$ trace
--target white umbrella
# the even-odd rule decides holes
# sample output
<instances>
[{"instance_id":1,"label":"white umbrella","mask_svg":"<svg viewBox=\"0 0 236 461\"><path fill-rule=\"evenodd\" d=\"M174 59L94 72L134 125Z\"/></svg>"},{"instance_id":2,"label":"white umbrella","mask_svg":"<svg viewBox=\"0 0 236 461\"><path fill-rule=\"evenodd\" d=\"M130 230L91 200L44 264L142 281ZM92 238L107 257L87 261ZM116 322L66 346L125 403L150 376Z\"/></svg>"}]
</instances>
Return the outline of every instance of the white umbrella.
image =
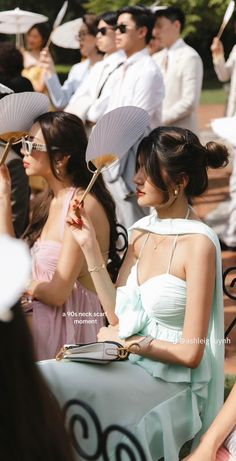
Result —
<instances>
[{"instance_id":1,"label":"white umbrella","mask_svg":"<svg viewBox=\"0 0 236 461\"><path fill-rule=\"evenodd\" d=\"M53 31L51 35L51 39L52 43L60 47L65 48L75 49L79 49L79 42L76 36L78 36L79 30L83 22L82 18L79 18L65 23L60 26L59 26Z\"/></svg>"},{"instance_id":2,"label":"white umbrella","mask_svg":"<svg viewBox=\"0 0 236 461\"><path fill-rule=\"evenodd\" d=\"M36 13L23 10L17 7L13 10L3 11L5 12L0 12L0 33L12 34L16 34L16 41L19 46L19 35L28 31L34 24L39 23L46 22L49 18L41 14Z\"/></svg>"},{"instance_id":3,"label":"white umbrella","mask_svg":"<svg viewBox=\"0 0 236 461\"><path fill-rule=\"evenodd\" d=\"M3 33L15 33L13 34L26 33L34 24L48 21L48 17L41 14L31 12L23 10L17 7L13 10L9 10L4 12L0 12L0 32Z\"/></svg>"}]
</instances>

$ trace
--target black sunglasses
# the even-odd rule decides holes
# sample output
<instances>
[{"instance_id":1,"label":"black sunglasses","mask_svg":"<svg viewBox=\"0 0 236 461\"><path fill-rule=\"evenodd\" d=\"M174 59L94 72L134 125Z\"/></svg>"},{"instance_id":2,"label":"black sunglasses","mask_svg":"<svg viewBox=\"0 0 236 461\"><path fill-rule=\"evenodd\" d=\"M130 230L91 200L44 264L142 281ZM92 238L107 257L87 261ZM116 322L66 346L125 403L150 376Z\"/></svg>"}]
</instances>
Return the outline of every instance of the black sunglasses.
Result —
<instances>
[{"instance_id":1,"label":"black sunglasses","mask_svg":"<svg viewBox=\"0 0 236 461\"><path fill-rule=\"evenodd\" d=\"M114 27L115 31L120 30L118 31L122 34L126 33L127 29L127 25L125 24L116 24Z\"/></svg>"},{"instance_id":2,"label":"black sunglasses","mask_svg":"<svg viewBox=\"0 0 236 461\"><path fill-rule=\"evenodd\" d=\"M111 29L109 30L114 30L114 27L110 26L111 27L102 27L97 29L97 34L100 33L101 33L101 35L105 36L108 30Z\"/></svg>"}]
</instances>

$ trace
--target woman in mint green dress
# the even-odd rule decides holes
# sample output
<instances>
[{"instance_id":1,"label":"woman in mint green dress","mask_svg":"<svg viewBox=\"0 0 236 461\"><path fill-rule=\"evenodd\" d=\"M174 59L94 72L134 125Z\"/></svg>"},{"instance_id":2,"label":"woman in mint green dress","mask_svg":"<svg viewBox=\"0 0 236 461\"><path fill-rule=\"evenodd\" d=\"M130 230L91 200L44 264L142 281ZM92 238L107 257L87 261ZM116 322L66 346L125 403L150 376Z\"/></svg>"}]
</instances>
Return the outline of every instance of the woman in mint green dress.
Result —
<instances>
[{"instance_id":1,"label":"woman in mint green dress","mask_svg":"<svg viewBox=\"0 0 236 461\"><path fill-rule=\"evenodd\" d=\"M194 438L196 443L215 417L223 401L224 359L223 303L220 247L215 233L198 219L191 205L192 198L199 196L208 188L207 167L219 168L227 163L228 153L225 147L212 141L203 147L196 136L188 130L171 127L161 127L154 130L140 142L137 155L137 170L134 178L137 188L137 199L140 206L153 207L153 213L134 224L130 230L129 248L115 287L111 282L102 258L93 227L81 204L75 201L76 214L70 216L69 225L85 256L90 274L110 325L101 329L98 335L98 341L111 340L120 342L130 351L129 362L114 363L106 367L88 364L51 363L42 365L42 369L62 403L78 394L82 400L90 403L100 419L103 428L110 424L119 424L133 432L141 443L147 460L156 461L164 457L165 461L178 461L180 449L185 442ZM112 442L108 450L110 460L116 459ZM70 382L70 374L74 384L65 384L65 375ZM83 222L75 223L79 212Z\"/></svg>"}]
</instances>

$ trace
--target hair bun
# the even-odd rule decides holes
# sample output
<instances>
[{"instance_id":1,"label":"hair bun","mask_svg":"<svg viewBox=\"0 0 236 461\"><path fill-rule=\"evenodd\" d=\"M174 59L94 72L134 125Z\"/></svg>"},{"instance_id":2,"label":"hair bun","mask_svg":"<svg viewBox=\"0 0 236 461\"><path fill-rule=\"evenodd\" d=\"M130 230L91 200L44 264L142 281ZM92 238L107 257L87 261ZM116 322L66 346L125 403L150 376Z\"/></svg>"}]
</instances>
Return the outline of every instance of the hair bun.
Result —
<instances>
[{"instance_id":1,"label":"hair bun","mask_svg":"<svg viewBox=\"0 0 236 461\"><path fill-rule=\"evenodd\" d=\"M228 160L229 154L228 150L225 145L217 143L213 141L209 141L205 146L206 152L205 158L207 167L216 168L216 169L227 165L229 160L229 158Z\"/></svg>"}]
</instances>

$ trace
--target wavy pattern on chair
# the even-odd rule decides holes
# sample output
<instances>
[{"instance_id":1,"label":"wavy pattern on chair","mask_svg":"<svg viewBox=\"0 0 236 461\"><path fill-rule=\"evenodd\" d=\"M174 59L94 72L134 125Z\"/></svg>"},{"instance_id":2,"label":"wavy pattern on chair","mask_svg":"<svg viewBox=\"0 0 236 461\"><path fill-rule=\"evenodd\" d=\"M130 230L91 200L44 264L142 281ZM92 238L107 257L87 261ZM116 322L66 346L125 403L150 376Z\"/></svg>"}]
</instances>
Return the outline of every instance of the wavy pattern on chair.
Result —
<instances>
[{"instance_id":1,"label":"wavy pattern on chair","mask_svg":"<svg viewBox=\"0 0 236 461\"><path fill-rule=\"evenodd\" d=\"M98 460L100 455L104 461L110 461L108 449L108 441L112 433L117 432L124 435L124 438L116 444L113 450L115 454L115 461L122 461L123 454L129 457L130 461L147 461L144 451L140 443L134 435L127 429L116 424L110 425L104 430L102 428L98 417L94 410L84 401L77 399L70 399L65 405L63 410L65 419L68 425L69 431L73 446L78 454L80 456L87 460ZM82 440L78 440L76 433L76 427L79 423L82 429L82 438L87 440L89 442L90 435L89 428L89 421L91 421L94 427L92 429L96 431L97 445L95 451L91 454L85 452L81 445ZM81 410L85 415L77 413Z\"/></svg>"}]
</instances>

